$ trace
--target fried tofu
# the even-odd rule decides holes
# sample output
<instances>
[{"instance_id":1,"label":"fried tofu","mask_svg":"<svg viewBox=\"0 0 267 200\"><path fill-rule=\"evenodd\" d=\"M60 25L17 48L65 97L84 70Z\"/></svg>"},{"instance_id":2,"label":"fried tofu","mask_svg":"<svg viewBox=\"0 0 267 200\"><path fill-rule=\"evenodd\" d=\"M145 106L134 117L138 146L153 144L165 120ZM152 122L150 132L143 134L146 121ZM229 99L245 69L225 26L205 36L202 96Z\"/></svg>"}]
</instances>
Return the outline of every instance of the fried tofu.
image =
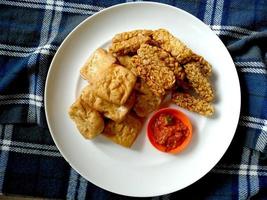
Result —
<instances>
[{"instance_id":1,"label":"fried tofu","mask_svg":"<svg viewBox=\"0 0 267 200\"><path fill-rule=\"evenodd\" d=\"M136 84L136 86L135 88L138 92L136 96L136 102L133 108L138 117L145 117L150 113L154 111L158 108L162 101L162 98L153 94L153 93L149 88L144 82L144 81L139 82L141 83Z\"/></svg>"},{"instance_id":2,"label":"fried tofu","mask_svg":"<svg viewBox=\"0 0 267 200\"><path fill-rule=\"evenodd\" d=\"M97 77L97 80L93 82L94 93L98 96L105 100L118 105L124 105L132 91L136 81L136 76L129 70L119 65L114 64L113 66L107 69L101 74Z\"/></svg>"},{"instance_id":3,"label":"fried tofu","mask_svg":"<svg viewBox=\"0 0 267 200\"><path fill-rule=\"evenodd\" d=\"M137 75L137 71L136 67L133 62L132 59L132 57L127 55L125 56L118 56L117 58L119 61L121 65L125 67L129 70L134 74Z\"/></svg>"},{"instance_id":4,"label":"fried tofu","mask_svg":"<svg viewBox=\"0 0 267 200\"><path fill-rule=\"evenodd\" d=\"M83 79L91 81L100 74L108 68L114 63L116 62L116 58L114 57L105 50L101 48L99 48L91 55L83 66L80 71L80 73Z\"/></svg>"},{"instance_id":5,"label":"fried tofu","mask_svg":"<svg viewBox=\"0 0 267 200\"><path fill-rule=\"evenodd\" d=\"M81 96L82 100L88 104L91 107L100 112L106 117L113 120L114 121L119 122L123 120L132 107L135 101L135 93L133 92L129 97L125 104L121 105L116 105L118 104L111 103L99 97L94 94L94 91L91 85L87 85L83 90Z\"/></svg>"},{"instance_id":6,"label":"fried tofu","mask_svg":"<svg viewBox=\"0 0 267 200\"><path fill-rule=\"evenodd\" d=\"M124 118L126 119L119 123L110 120L106 125L104 130L103 135L104 135L111 140L116 143L125 147L130 148L136 139L141 129L142 125L140 121L135 117L129 114Z\"/></svg>"},{"instance_id":7,"label":"fried tofu","mask_svg":"<svg viewBox=\"0 0 267 200\"><path fill-rule=\"evenodd\" d=\"M69 113L70 118L74 121L79 131L82 135L83 137L87 139L91 139L95 137L101 133L104 129L104 121L101 115L97 111L90 107L80 98L78 98L71 106L68 113Z\"/></svg>"},{"instance_id":8,"label":"fried tofu","mask_svg":"<svg viewBox=\"0 0 267 200\"><path fill-rule=\"evenodd\" d=\"M125 32L120 33L115 35L112 40L113 43L129 40L131 38L142 35L145 36L151 36L153 32L152 30L142 29L138 29L140 30L136 30Z\"/></svg>"}]
</instances>

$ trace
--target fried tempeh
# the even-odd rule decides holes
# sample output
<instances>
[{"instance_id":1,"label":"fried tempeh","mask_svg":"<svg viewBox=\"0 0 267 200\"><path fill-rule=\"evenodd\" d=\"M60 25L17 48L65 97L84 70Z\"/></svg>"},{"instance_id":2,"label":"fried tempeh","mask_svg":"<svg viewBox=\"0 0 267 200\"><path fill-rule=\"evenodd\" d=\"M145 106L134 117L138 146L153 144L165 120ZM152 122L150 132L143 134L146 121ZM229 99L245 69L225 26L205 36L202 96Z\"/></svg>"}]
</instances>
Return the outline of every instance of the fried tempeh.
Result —
<instances>
[{"instance_id":1,"label":"fried tempeh","mask_svg":"<svg viewBox=\"0 0 267 200\"><path fill-rule=\"evenodd\" d=\"M181 64L186 64L186 63L194 61L194 62L198 62L202 72L204 76L210 76L211 74L211 65L202 57L196 54L181 41L166 30L164 29L159 29L154 31L152 36L154 43L161 47L163 49L171 54L175 59L177 61Z\"/></svg>"},{"instance_id":2,"label":"fried tempeh","mask_svg":"<svg viewBox=\"0 0 267 200\"><path fill-rule=\"evenodd\" d=\"M93 52L93 53L87 60L85 64L83 66L80 71L81 76L86 80L90 80L91 81L100 74L101 74L101 72L108 68L114 63L116 62L116 58L114 57L105 50L101 48L100 48Z\"/></svg>"},{"instance_id":3,"label":"fried tempeh","mask_svg":"<svg viewBox=\"0 0 267 200\"><path fill-rule=\"evenodd\" d=\"M189 110L200 114L206 116L212 116L214 113L214 109L213 105L205 101L206 100L199 99L187 93L173 93L172 96L172 101L179 106Z\"/></svg>"},{"instance_id":4,"label":"fried tempeh","mask_svg":"<svg viewBox=\"0 0 267 200\"><path fill-rule=\"evenodd\" d=\"M131 38L127 40L122 40L124 41L112 43L109 49L109 50L112 54L116 56L123 55L131 54L136 53L139 48L140 48L141 44L148 43L151 39L149 36L139 35L136 36Z\"/></svg>"},{"instance_id":5,"label":"fried tempeh","mask_svg":"<svg viewBox=\"0 0 267 200\"><path fill-rule=\"evenodd\" d=\"M122 121L133 106L133 105L135 101L135 94L134 92L130 95L128 99L124 105L119 105L112 103L109 102L99 97L94 94L94 91L91 85L87 85L83 90L81 96L82 100L88 104L89 106L102 113L106 117L113 120L114 121L118 122Z\"/></svg>"},{"instance_id":6,"label":"fried tempeh","mask_svg":"<svg viewBox=\"0 0 267 200\"><path fill-rule=\"evenodd\" d=\"M110 120L106 125L104 131L103 130L103 135L104 135L111 140L116 143L125 147L130 148L136 139L141 129L142 125L139 119L129 114L128 114L124 120L122 122L118 123Z\"/></svg>"},{"instance_id":7,"label":"fried tempeh","mask_svg":"<svg viewBox=\"0 0 267 200\"><path fill-rule=\"evenodd\" d=\"M104 121L101 115L87 104L80 98L78 98L71 106L68 113L69 113L70 118L74 121L80 133L87 139L91 139L95 137L101 133L103 131L104 127Z\"/></svg>"},{"instance_id":8,"label":"fried tempeh","mask_svg":"<svg viewBox=\"0 0 267 200\"><path fill-rule=\"evenodd\" d=\"M152 37L155 42L163 49L171 54L180 64L184 64L188 62L194 54L193 54L192 50L188 48L185 44L175 37L165 29L159 29L154 31Z\"/></svg>"},{"instance_id":9,"label":"fried tempeh","mask_svg":"<svg viewBox=\"0 0 267 200\"><path fill-rule=\"evenodd\" d=\"M129 70L119 65L114 64L113 66L107 69L97 77L96 81L92 84L94 91L95 94L100 97L112 103L119 105L123 105L127 100L132 91L136 81L136 76Z\"/></svg>"},{"instance_id":10,"label":"fried tempeh","mask_svg":"<svg viewBox=\"0 0 267 200\"><path fill-rule=\"evenodd\" d=\"M143 36L151 36L153 32L152 30L148 30L144 29L142 30L136 30L127 32L123 32L115 35L112 40L113 43L129 40L131 38L142 35Z\"/></svg>"},{"instance_id":11,"label":"fried tempeh","mask_svg":"<svg viewBox=\"0 0 267 200\"><path fill-rule=\"evenodd\" d=\"M203 76L208 77L210 77L212 73L212 66L201 56L195 54L190 62L194 62L198 63L198 66L200 70L203 75Z\"/></svg>"},{"instance_id":12,"label":"fried tempeh","mask_svg":"<svg viewBox=\"0 0 267 200\"><path fill-rule=\"evenodd\" d=\"M142 44L140 48L137 52L137 56L133 56L133 62L136 66L138 74L146 83L150 88L152 92L158 96L163 96L167 92L165 91L169 89L174 85L175 81L175 76L173 72L164 62L165 61L160 60L156 53L157 47L154 47L146 44Z\"/></svg>"},{"instance_id":13,"label":"fried tempeh","mask_svg":"<svg viewBox=\"0 0 267 200\"><path fill-rule=\"evenodd\" d=\"M196 62L192 62L185 65L184 66L186 74L187 79L188 79L196 93L204 100L208 102L211 102L214 98L214 94L211 85L209 81L201 72L199 65L200 64Z\"/></svg>"}]
</instances>

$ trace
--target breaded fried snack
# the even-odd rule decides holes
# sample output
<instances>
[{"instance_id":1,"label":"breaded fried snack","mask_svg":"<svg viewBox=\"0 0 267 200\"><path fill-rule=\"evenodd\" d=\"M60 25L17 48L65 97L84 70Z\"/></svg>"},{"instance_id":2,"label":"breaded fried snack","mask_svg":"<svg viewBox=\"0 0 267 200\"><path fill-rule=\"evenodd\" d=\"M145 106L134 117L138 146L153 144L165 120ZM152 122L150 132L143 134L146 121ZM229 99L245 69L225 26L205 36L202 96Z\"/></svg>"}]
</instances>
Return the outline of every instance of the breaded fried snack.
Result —
<instances>
[{"instance_id":1,"label":"breaded fried snack","mask_svg":"<svg viewBox=\"0 0 267 200\"><path fill-rule=\"evenodd\" d=\"M142 35L143 36L151 36L153 32L152 30L148 30L144 29L143 30L139 29L141 30L135 30L127 32L123 32L115 35L112 40L113 43L129 40L131 38Z\"/></svg>"},{"instance_id":2,"label":"breaded fried snack","mask_svg":"<svg viewBox=\"0 0 267 200\"><path fill-rule=\"evenodd\" d=\"M164 29L159 29L154 31L152 36L153 40L153 42L161 48L170 53L175 59L180 64L186 64L186 63L194 61L194 62L198 62L202 72L204 76L208 76L207 77L211 75L211 65L202 57L196 54L181 41L166 30Z\"/></svg>"},{"instance_id":3,"label":"breaded fried snack","mask_svg":"<svg viewBox=\"0 0 267 200\"><path fill-rule=\"evenodd\" d=\"M211 85L209 81L201 72L201 70L199 66L200 64L197 62L192 62L190 63L184 65L184 66L186 74L187 79L188 79L196 93L204 100L208 102L211 102L214 98L214 94Z\"/></svg>"},{"instance_id":4,"label":"breaded fried snack","mask_svg":"<svg viewBox=\"0 0 267 200\"><path fill-rule=\"evenodd\" d=\"M115 35L113 39L112 38L112 43L109 49L109 50L113 55L117 56L131 54L136 53L136 52L139 48L141 44L148 43L151 39L152 31L150 30L136 30L134 31L126 32Z\"/></svg>"},{"instance_id":5,"label":"breaded fried snack","mask_svg":"<svg viewBox=\"0 0 267 200\"><path fill-rule=\"evenodd\" d=\"M160 29L153 31L152 39L163 49L171 54L180 64L184 64L188 62L191 58L193 55L193 54L192 50L185 45L185 44L175 37L165 29Z\"/></svg>"},{"instance_id":6,"label":"breaded fried snack","mask_svg":"<svg viewBox=\"0 0 267 200\"><path fill-rule=\"evenodd\" d=\"M195 54L192 58L192 61L189 62L194 62L198 63L198 65L202 74L204 75L202 76L209 77L210 77L212 73L212 66L201 56Z\"/></svg>"},{"instance_id":7,"label":"breaded fried snack","mask_svg":"<svg viewBox=\"0 0 267 200\"><path fill-rule=\"evenodd\" d=\"M116 143L125 147L130 148L136 139L141 129L142 124L141 123L137 118L129 114L126 117L122 122L118 123L113 121L109 121L106 125L105 130L104 128L103 135L104 135L111 140Z\"/></svg>"},{"instance_id":8,"label":"breaded fried snack","mask_svg":"<svg viewBox=\"0 0 267 200\"><path fill-rule=\"evenodd\" d=\"M93 89L91 85L87 85L83 90L81 95L81 99L85 102L91 107L100 112L106 117L113 120L114 121L119 122L123 120L132 107L135 101L135 93L133 92L129 97L125 104L121 105L118 105L105 100L95 95Z\"/></svg>"},{"instance_id":9,"label":"breaded fried snack","mask_svg":"<svg viewBox=\"0 0 267 200\"><path fill-rule=\"evenodd\" d=\"M101 48L100 48L93 52L93 53L88 59L81 69L80 72L81 75L83 79L91 81L103 71L108 68L114 63L116 62L116 58L114 57L105 50Z\"/></svg>"},{"instance_id":10,"label":"breaded fried snack","mask_svg":"<svg viewBox=\"0 0 267 200\"><path fill-rule=\"evenodd\" d=\"M90 107L80 98L78 98L71 106L68 113L69 113L70 118L74 121L79 131L83 136L83 137L87 139L91 139L95 137L101 133L103 131L104 127L104 121L101 115L97 111Z\"/></svg>"},{"instance_id":11,"label":"breaded fried snack","mask_svg":"<svg viewBox=\"0 0 267 200\"><path fill-rule=\"evenodd\" d=\"M205 116L212 116L214 113L214 109L213 105L207 102L206 101L193 96L187 93L173 93L172 96L172 101L179 106L189 110L190 111L198 113Z\"/></svg>"},{"instance_id":12,"label":"breaded fried snack","mask_svg":"<svg viewBox=\"0 0 267 200\"><path fill-rule=\"evenodd\" d=\"M165 95L166 91L174 86L175 80L175 76L173 72L164 62L165 61L160 60L156 52L158 47L154 47L146 44L142 44L140 48L137 52L137 55L132 57L133 61L133 62L136 66L138 74L145 82L150 88L153 93L158 96L162 96Z\"/></svg>"},{"instance_id":13,"label":"breaded fried snack","mask_svg":"<svg viewBox=\"0 0 267 200\"><path fill-rule=\"evenodd\" d=\"M129 70L119 65L114 64L113 66L107 69L97 77L93 84L94 93L98 96L112 103L119 105L124 105L132 91L136 81L136 76Z\"/></svg>"}]
</instances>

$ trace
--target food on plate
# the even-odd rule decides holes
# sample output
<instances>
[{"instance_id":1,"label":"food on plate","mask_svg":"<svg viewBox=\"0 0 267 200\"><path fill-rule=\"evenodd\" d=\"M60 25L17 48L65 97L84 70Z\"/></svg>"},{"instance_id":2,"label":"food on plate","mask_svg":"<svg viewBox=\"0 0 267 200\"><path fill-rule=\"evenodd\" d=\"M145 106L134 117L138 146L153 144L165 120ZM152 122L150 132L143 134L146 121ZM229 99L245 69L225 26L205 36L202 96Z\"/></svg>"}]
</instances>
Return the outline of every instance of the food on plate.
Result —
<instances>
[{"instance_id":1,"label":"food on plate","mask_svg":"<svg viewBox=\"0 0 267 200\"><path fill-rule=\"evenodd\" d=\"M112 43L109 49L109 50L112 54L116 56L123 55L131 54L136 53L136 52L139 48L141 44L148 43L151 39L150 35L151 37L152 31L150 30L138 30L134 31L126 32L115 35L113 39L112 38Z\"/></svg>"},{"instance_id":2,"label":"food on plate","mask_svg":"<svg viewBox=\"0 0 267 200\"><path fill-rule=\"evenodd\" d=\"M159 150L165 152L173 153L177 153L183 150L189 143L191 139L192 135L192 127L190 122L188 118L182 113L174 109L162 109L155 114L151 119L148 125L148 136L152 144Z\"/></svg>"},{"instance_id":3,"label":"food on plate","mask_svg":"<svg viewBox=\"0 0 267 200\"><path fill-rule=\"evenodd\" d=\"M183 80L185 75L184 71L181 65L177 62L173 56L172 56L166 51L156 46L149 45L143 44L145 45L141 45L140 49L137 51L141 51L136 55L142 54L139 56L144 58L144 54L145 55L147 59L151 58L157 62L160 62L160 65L161 66L165 66L169 67L174 74L177 79L179 79ZM161 60L159 61L157 60Z\"/></svg>"},{"instance_id":4,"label":"food on plate","mask_svg":"<svg viewBox=\"0 0 267 200\"><path fill-rule=\"evenodd\" d=\"M146 36L150 37L153 33L153 31L152 30L148 30L145 29L141 30L135 30L127 32L123 32L115 35L112 39L112 43L120 42L122 41L126 41L130 39L131 38L142 35L142 36Z\"/></svg>"},{"instance_id":5,"label":"food on plate","mask_svg":"<svg viewBox=\"0 0 267 200\"><path fill-rule=\"evenodd\" d=\"M166 51L170 53L180 64L184 64L191 60L192 56L194 55L193 51L189 48L182 42L181 41L166 30L164 29L158 29L153 32L152 37L156 44Z\"/></svg>"},{"instance_id":6,"label":"food on plate","mask_svg":"<svg viewBox=\"0 0 267 200\"><path fill-rule=\"evenodd\" d=\"M211 84L207 78L202 74L198 63L196 62L192 62L184 65L185 70L187 79L191 84L195 92L204 100L208 102L211 102L214 98L214 94L212 89Z\"/></svg>"},{"instance_id":7,"label":"food on plate","mask_svg":"<svg viewBox=\"0 0 267 200\"><path fill-rule=\"evenodd\" d=\"M206 101L193 96L187 93L173 93L172 96L172 101L179 106L189 110L200 114L206 116L211 116L213 115L215 110L213 105L210 103Z\"/></svg>"},{"instance_id":8,"label":"food on plate","mask_svg":"<svg viewBox=\"0 0 267 200\"><path fill-rule=\"evenodd\" d=\"M203 75L203 76L208 77L210 77L212 73L212 67L203 57L196 55L195 56L195 60L194 58L192 62L196 62L197 63L200 70Z\"/></svg>"},{"instance_id":9,"label":"food on plate","mask_svg":"<svg viewBox=\"0 0 267 200\"><path fill-rule=\"evenodd\" d=\"M128 114L125 119L121 122L115 122L110 120L106 125L104 130L103 135L104 135L111 140L116 143L125 147L131 147L139 133L141 129L142 125L139 119L130 114Z\"/></svg>"},{"instance_id":10,"label":"food on plate","mask_svg":"<svg viewBox=\"0 0 267 200\"><path fill-rule=\"evenodd\" d=\"M156 51L155 47L146 44L142 44L140 48L137 52L137 55L133 57L133 61L136 66L138 74L146 83L150 88L153 93L158 96L162 96L166 94L166 90L167 90L173 87L175 82L175 77L174 73L158 56L155 52Z\"/></svg>"},{"instance_id":11,"label":"food on plate","mask_svg":"<svg viewBox=\"0 0 267 200\"><path fill-rule=\"evenodd\" d=\"M94 109L100 112L106 117L113 120L114 121L119 122L123 120L134 104L135 100L135 93L133 92L127 100L125 104L121 105L118 105L105 100L95 95L94 92L93 88L89 83L83 90L81 94L81 99Z\"/></svg>"},{"instance_id":12,"label":"food on plate","mask_svg":"<svg viewBox=\"0 0 267 200\"><path fill-rule=\"evenodd\" d=\"M78 129L83 136L87 139L91 139L95 137L101 133L103 131L104 127L104 121L102 117L99 113L99 112L95 110L90 107L80 98L78 98L71 106L69 110L69 114L70 118L74 121Z\"/></svg>"},{"instance_id":13,"label":"food on plate","mask_svg":"<svg viewBox=\"0 0 267 200\"><path fill-rule=\"evenodd\" d=\"M113 43L112 44L109 50L112 54L116 56L120 55L124 55L136 53L136 52L142 44L147 43L149 42L151 38L147 36L139 35L137 36L129 39L129 40Z\"/></svg>"},{"instance_id":14,"label":"food on plate","mask_svg":"<svg viewBox=\"0 0 267 200\"><path fill-rule=\"evenodd\" d=\"M212 73L212 66L201 56L195 53L180 40L165 29L149 30L144 29L120 33L114 36L108 50L101 48L96 49L89 57L80 70L81 77L86 80L87 84L75 102L70 108L69 113L70 118L74 121L78 129L85 138L89 139L93 138L101 133L114 142L126 147L131 147L136 139L141 129L142 125L141 118L147 117L151 113L171 102L190 111L209 117L214 114L215 109L212 103L215 97L215 92L212 87L210 80ZM149 122L149 138L152 144L160 150L166 152L176 153L184 149L191 139L192 129L190 122L180 111L166 110L159 115L156 113Z\"/></svg>"},{"instance_id":15,"label":"food on plate","mask_svg":"<svg viewBox=\"0 0 267 200\"><path fill-rule=\"evenodd\" d=\"M122 105L126 102L132 91L134 87L136 80L136 76L129 70L119 65L113 64L112 66L106 69L103 73L99 74L95 81L92 84L92 86L96 95L110 102L118 105Z\"/></svg>"},{"instance_id":16,"label":"food on plate","mask_svg":"<svg viewBox=\"0 0 267 200\"><path fill-rule=\"evenodd\" d=\"M105 50L101 48L99 48L88 58L86 62L83 66L80 71L81 76L86 80L91 80L91 81L99 74L106 69L116 62L116 58L114 57Z\"/></svg>"},{"instance_id":17,"label":"food on plate","mask_svg":"<svg viewBox=\"0 0 267 200\"><path fill-rule=\"evenodd\" d=\"M133 62L132 59L132 57L127 55L123 56L118 56L117 58L120 64L130 70L130 71L136 75L137 75L137 71L136 67Z\"/></svg>"},{"instance_id":18,"label":"food on plate","mask_svg":"<svg viewBox=\"0 0 267 200\"><path fill-rule=\"evenodd\" d=\"M136 97L136 101L133 109L139 117L144 117L148 116L148 114L156 110L160 105L162 101L162 97L157 96L153 94L153 92L149 89L148 85L141 80L140 82L136 84L135 88L137 91Z\"/></svg>"}]
</instances>

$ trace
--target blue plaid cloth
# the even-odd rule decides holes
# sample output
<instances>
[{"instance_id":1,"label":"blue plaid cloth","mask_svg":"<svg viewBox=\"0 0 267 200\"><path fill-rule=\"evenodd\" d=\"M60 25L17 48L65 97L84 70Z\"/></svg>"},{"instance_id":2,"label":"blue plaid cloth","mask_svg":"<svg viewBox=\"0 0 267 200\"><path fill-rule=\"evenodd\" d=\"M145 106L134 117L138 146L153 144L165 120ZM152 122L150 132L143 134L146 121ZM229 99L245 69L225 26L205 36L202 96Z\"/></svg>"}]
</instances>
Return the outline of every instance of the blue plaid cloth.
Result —
<instances>
[{"instance_id":1,"label":"blue plaid cloth","mask_svg":"<svg viewBox=\"0 0 267 200\"><path fill-rule=\"evenodd\" d=\"M118 0L102 0L98 1L90 0L0 0L0 7L0 147L0 193L63 199L125 199L129 198L108 192L88 182L69 166L67 162L63 159L53 142L46 124L43 98L46 75L52 58L62 41L73 28L86 18L102 9L126 1ZM221 38L233 57L240 80L242 95L242 105L240 119L236 133L232 143L221 161L204 177L192 185L180 191L167 195L151 198L156 199L237 199L267 199L267 65L267 0L258 0L164 0L160 1L183 9L205 22Z\"/></svg>"}]
</instances>

